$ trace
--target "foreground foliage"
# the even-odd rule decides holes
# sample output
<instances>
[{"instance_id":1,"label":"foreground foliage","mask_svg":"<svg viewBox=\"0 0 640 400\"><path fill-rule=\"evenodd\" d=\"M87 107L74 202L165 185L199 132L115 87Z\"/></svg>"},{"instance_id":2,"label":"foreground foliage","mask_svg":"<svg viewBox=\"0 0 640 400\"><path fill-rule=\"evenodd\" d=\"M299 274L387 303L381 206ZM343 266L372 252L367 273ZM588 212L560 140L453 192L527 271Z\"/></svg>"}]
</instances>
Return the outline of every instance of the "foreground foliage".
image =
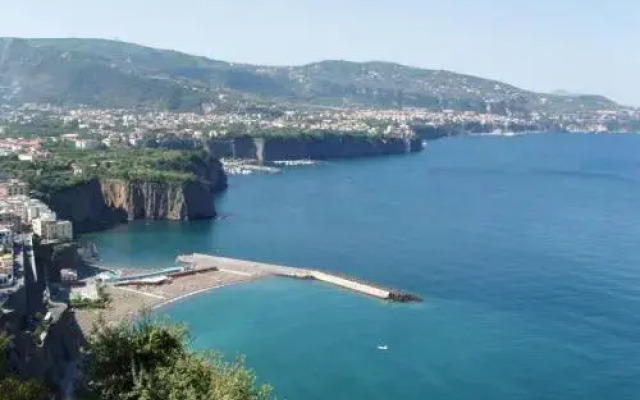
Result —
<instances>
[{"instance_id":1,"label":"foreground foliage","mask_svg":"<svg viewBox=\"0 0 640 400\"><path fill-rule=\"evenodd\" d=\"M30 380L23 380L13 376L8 376L0 379L0 400L47 400L51 398L49 393L45 385L38 381L29 379Z\"/></svg>"},{"instance_id":2,"label":"foreground foliage","mask_svg":"<svg viewBox=\"0 0 640 400\"><path fill-rule=\"evenodd\" d=\"M82 399L121 400L128 399L145 400L214 399L237 400L265 400L271 398L271 388L265 385L257 386L255 375L244 367L243 359L237 360L231 363L225 361L215 353L196 354L188 349L189 337L187 331L181 326L160 322L147 317L137 323L127 325L107 326L103 323L98 326L89 340L87 355L83 368L83 379L78 390Z\"/></svg>"},{"instance_id":3,"label":"foreground foliage","mask_svg":"<svg viewBox=\"0 0 640 400\"><path fill-rule=\"evenodd\" d=\"M6 352L11 343L11 339L4 332L0 332L0 400L44 400L50 398L49 393L45 385L39 381L28 379L23 379L9 374L6 370Z\"/></svg>"}]
</instances>

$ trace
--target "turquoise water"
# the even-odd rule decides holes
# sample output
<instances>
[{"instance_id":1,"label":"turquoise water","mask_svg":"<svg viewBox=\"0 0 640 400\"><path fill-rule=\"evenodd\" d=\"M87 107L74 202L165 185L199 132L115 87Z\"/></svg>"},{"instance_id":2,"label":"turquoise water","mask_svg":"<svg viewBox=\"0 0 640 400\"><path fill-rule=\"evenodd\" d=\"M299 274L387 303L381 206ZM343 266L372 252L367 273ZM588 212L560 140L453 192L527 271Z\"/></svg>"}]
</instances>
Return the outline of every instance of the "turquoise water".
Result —
<instances>
[{"instance_id":1,"label":"turquoise water","mask_svg":"<svg viewBox=\"0 0 640 400\"><path fill-rule=\"evenodd\" d=\"M232 177L227 193L216 204L224 219L191 223L135 223L93 236L106 263L124 266L169 267L178 253L199 251L345 272L421 294L427 301L417 305L392 305L316 283L276 279L220 289L167 307L170 317L190 324L198 348L216 347L229 355L244 353L259 377L274 384L281 398L296 399L640 399L640 145L640 136L568 135L533 135L509 138L458 138L433 142L422 154L328 163L314 167L290 169L280 175ZM381 343L389 346L386 351L376 349Z\"/></svg>"}]
</instances>

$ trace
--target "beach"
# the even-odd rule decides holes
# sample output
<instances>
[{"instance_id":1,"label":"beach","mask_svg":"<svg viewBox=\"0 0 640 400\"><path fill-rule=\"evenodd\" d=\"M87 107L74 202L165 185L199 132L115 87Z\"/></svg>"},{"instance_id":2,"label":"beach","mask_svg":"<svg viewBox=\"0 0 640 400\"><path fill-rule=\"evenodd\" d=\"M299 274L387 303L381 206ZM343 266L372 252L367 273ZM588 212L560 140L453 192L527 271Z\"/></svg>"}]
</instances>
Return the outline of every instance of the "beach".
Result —
<instances>
[{"instance_id":1,"label":"beach","mask_svg":"<svg viewBox=\"0 0 640 400\"><path fill-rule=\"evenodd\" d=\"M422 301L418 296L406 293L384 289L374 284L362 282L355 278L349 278L313 269L298 268L202 254L180 255L175 261L188 267L169 269L166 273L154 271L121 271L122 275L104 283L104 291L111 300L105 309L76 311L77 320L84 333L88 333L101 315L107 324L130 321L145 310L153 310L182 299L224 286L266 277L284 277L297 279L321 281L336 287L379 299L400 302Z\"/></svg>"},{"instance_id":2,"label":"beach","mask_svg":"<svg viewBox=\"0 0 640 400\"><path fill-rule=\"evenodd\" d=\"M170 282L158 285L116 286L110 283L105 283L105 292L111 300L105 309L75 309L76 320L85 335L89 334L100 317L108 324L126 322L131 321L143 311L157 309L165 305L194 295L225 286L242 282L247 282L255 279L258 275L250 274L242 274L225 271L209 271L175 278Z\"/></svg>"}]
</instances>

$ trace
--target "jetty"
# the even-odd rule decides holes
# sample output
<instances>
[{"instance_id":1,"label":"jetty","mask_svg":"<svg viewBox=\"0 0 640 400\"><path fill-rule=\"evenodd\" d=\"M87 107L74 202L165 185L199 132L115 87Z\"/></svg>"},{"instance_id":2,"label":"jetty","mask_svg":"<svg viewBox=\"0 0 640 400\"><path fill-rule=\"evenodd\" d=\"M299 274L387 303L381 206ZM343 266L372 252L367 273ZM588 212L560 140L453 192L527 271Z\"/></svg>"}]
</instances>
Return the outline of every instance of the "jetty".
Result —
<instances>
[{"instance_id":1,"label":"jetty","mask_svg":"<svg viewBox=\"0 0 640 400\"><path fill-rule=\"evenodd\" d=\"M317 280L340 288L387 301L404 303L423 301L417 295L387 288L355 278L314 269L289 267L259 262L195 253L176 257L176 266L157 270L141 271L112 269L105 269L96 275L79 280L74 286L79 294L91 288L99 289L111 300L105 309L74 309L76 320L82 331L88 334L96 322L101 319L107 323L116 323L133 320L144 310L159 308L188 297L233 284L239 284L269 277L284 277L303 280Z\"/></svg>"},{"instance_id":2,"label":"jetty","mask_svg":"<svg viewBox=\"0 0 640 400\"><path fill-rule=\"evenodd\" d=\"M181 255L176 258L177 263L184 266L190 270L215 270L247 277L252 279L256 279L261 277L276 276L307 280L315 280L325 282L346 289L380 299L396 302L419 302L423 300L417 295L396 290L387 289L374 284L364 282L355 278L341 276L331 273L314 269L290 267L246 260L215 256L204 254L195 253L186 255Z\"/></svg>"}]
</instances>

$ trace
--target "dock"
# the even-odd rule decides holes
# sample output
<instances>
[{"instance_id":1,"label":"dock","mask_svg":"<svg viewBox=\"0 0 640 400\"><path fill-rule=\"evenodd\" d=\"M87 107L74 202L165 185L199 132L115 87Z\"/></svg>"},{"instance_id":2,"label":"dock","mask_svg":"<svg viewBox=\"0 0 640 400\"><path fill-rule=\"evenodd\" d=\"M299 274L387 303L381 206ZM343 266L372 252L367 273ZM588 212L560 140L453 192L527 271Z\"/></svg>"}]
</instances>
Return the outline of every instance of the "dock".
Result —
<instances>
[{"instance_id":1,"label":"dock","mask_svg":"<svg viewBox=\"0 0 640 400\"><path fill-rule=\"evenodd\" d=\"M259 262L195 253L191 254L178 256L176 260L179 264L185 265L195 270L206 269L214 269L231 274L239 275L256 279L261 277L274 276L288 277L298 279L315 280L325 282L352 291L380 299L396 302L419 302L423 300L414 294L383 288L374 284L362 282L361 280L314 269L290 267Z\"/></svg>"}]
</instances>

